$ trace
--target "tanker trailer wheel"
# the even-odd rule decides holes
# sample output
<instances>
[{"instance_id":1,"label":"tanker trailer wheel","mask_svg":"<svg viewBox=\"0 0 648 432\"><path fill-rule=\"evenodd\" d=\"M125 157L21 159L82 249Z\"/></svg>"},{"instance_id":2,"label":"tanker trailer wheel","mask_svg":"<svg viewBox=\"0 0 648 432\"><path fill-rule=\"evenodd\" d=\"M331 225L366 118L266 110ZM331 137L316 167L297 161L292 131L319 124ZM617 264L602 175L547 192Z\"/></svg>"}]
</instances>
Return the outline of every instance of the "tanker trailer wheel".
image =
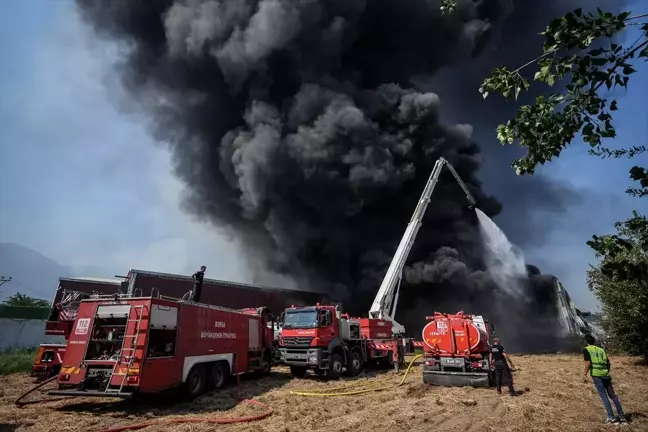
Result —
<instances>
[{"instance_id":1,"label":"tanker trailer wheel","mask_svg":"<svg viewBox=\"0 0 648 432\"><path fill-rule=\"evenodd\" d=\"M334 379L338 379L342 374L344 369L343 360L341 355L337 353L333 353L330 358L329 367L326 374L327 378Z\"/></svg>"},{"instance_id":2,"label":"tanker trailer wheel","mask_svg":"<svg viewBox=\"0 0 648 432\"><path fill-rule=\"evenodd\" d=\"M353 377L358 375L362 372L363 366L363 360L360 352L356 349L356 350L352 351L349 357L349 363L346 370L347 374L348 375Z\"/></svg>"},{"instance_id":3,"label":"tanker trailer wheel","mask_svg":"<svg viewBox=\"0 0 648 432\"><path fill-rule=\"evenodd\" d=\"M202 394L205 388L206 384L206 375L204 366L202 364L198 364L193 366L188 375L184 384L184 392L187 397L192 399L197 397Z\"/></svg>"},{"instance_id":4,"label":"tanker trailer wheel","mask_svg":"<svg viewBox=\"0 0 648 432\"><path fill-rule=\"evenodd\" d=\"M306 367L298 366L290 366L290 371L293 376L297 378L304 378L307 372L307 368Z\"/></svg>"},{"instance_id":5,"label":"tanker trailer wheel","mask_svg":"<svg viewBox=\"0 0 648 432\"><path fill-rule=\"evenodd\" d=\"M224 387L226 382L229 375L229 367L227 363L222 361L214 364L211 370L211 382L214 389L218 390Z\"/></svg>"}]
</instances>

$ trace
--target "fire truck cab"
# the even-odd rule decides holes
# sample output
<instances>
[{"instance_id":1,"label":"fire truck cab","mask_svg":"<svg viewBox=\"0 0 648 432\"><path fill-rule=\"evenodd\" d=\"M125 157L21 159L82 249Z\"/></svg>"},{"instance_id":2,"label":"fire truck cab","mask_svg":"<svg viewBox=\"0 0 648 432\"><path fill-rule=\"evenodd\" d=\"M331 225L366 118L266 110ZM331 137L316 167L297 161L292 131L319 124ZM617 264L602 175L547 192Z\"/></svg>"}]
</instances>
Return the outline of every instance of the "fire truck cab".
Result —
<instances>
[{"instance_id":1,"label":"fire truck cab","mask_svg":"<svg viewBox=\"0 0 648 432\"><path fill-rule=\"evenodd\" d=\"M371 362L388 366L402 363L404 356L403 348L392 334L392 323L387 320L363 318L351 318L346 314L341 313L337 306L316 304L316 306L287 308L283 314L282 329L279 342L282 362L290 366L291 373L297 377L303 377L310 368L317 375L324 375L332 379L339 378L345 371L348 376L357 376L363 369L365 364Z\"/></svg>"}]
</instances>

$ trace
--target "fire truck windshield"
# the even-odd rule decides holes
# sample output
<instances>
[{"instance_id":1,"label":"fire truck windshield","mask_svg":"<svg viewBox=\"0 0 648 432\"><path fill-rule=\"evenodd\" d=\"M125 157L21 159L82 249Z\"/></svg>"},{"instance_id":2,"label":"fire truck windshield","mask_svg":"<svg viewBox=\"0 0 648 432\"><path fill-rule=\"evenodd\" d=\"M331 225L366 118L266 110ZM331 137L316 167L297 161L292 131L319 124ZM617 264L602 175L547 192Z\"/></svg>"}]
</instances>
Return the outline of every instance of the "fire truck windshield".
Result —
<instances>
[{"instance_id":1,"label":"fire truck windshield","mask_svg":"<svg viewBox=\"0 0 648 432\"><path fill-rule=\"evenodd\" d=\"M290 328L316 328L318 325L318 314L316 310L308 309L310 310L294 310L286 311L283 324L283 329Z\"/></svg>"}]
</instances>

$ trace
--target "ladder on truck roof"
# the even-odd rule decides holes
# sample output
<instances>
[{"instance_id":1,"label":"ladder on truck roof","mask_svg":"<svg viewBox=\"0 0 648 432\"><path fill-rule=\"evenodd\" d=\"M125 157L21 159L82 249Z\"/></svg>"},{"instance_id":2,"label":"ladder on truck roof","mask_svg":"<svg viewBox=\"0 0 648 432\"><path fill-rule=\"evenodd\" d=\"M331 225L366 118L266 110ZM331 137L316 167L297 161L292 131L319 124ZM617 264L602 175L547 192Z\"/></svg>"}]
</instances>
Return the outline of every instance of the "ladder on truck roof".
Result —
<instances>
[{"instance_id":1,"label":"ladder on truck roof","mask_svg":"<svg viewBox=\"0 0 648 432\"><path fill-rule=\"evenodd\" d=\"M135 352L138 347L138 342L140 334L140 328L146 305L130 305L126 326L119 357L114 366L104 393L113 394L120 394L127 381L128 374L135 359ZM121 382L119 388L113 389L110 387L113 376L122 376ZM125 372L123 374L119 373L120 366L122 363L122 358L128 358ZM129 334L129 323L135 322L135 334ZM126 346L126 339L133 338L130 348ZM135 309L137 318L132 320L131 316L133 311ZM124 355L125 351L132 352L128 357Z\"/></svg>"}]
</instances>

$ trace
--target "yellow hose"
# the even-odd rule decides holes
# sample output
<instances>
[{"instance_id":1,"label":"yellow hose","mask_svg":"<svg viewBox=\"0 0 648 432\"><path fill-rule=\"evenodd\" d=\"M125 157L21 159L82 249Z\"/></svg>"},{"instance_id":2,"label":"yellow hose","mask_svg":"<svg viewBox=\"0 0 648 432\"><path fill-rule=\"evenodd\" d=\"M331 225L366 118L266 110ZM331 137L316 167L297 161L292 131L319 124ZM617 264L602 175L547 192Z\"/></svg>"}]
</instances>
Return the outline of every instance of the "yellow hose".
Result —
<instances>
[{"instance_id":1,"label":"yellow hose","mask_svg":"<svg viewBox=\"0 0 648 432\"><path fill-rule=\"evenodd\" d=\"M290 391L290 394L294 395L314 397L348 396L362 394L377 391L382 391L398 387L404 384L405 380L406 380L411 368L416 360L423 355L417 355L410 361L405 373L400 382L397 384L379 387L373 387L359 390L340 392L338 391L347 389L351 387L359 387L369 385L364 383L352 384L346 386L324 389L315 389L303 391Z\"/></svg>"}]
</instances>

